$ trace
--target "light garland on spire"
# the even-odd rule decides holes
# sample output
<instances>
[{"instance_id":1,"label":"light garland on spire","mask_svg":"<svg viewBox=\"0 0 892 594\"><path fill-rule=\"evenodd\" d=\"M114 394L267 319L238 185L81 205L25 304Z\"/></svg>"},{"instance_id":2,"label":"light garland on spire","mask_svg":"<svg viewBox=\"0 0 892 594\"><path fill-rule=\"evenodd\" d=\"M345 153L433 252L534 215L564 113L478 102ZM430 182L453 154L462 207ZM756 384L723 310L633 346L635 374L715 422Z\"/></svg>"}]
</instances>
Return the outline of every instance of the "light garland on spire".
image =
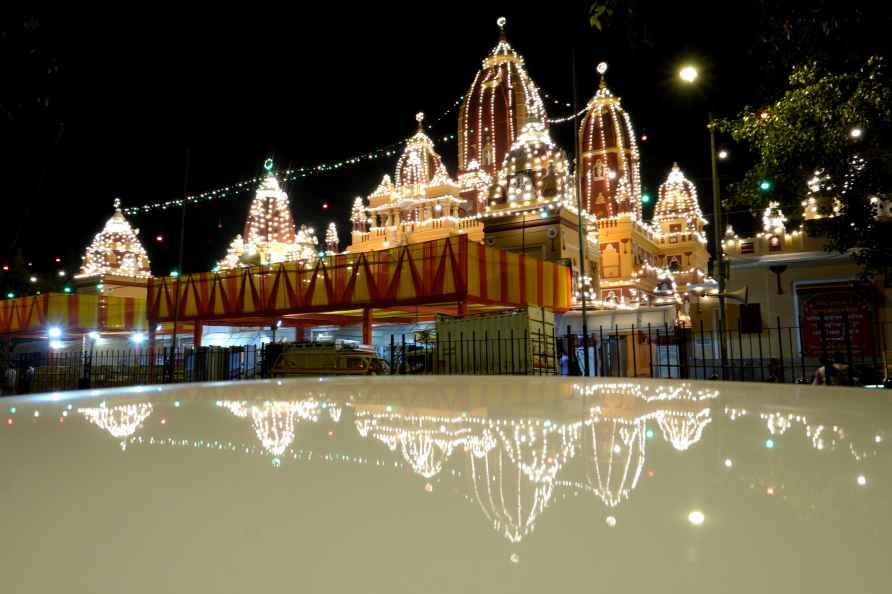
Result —
<instances>
[{"instance_id":1,"label":"light garland on spire","mask_svg":"<svg viewBox=\"0 0 892 594\"><path fill-rule=\"evenodd\" d=\"M787 219L780 209L779 203L775 201L771 201L765 210L762 217L763 227L763 232L782 236L785 232L785 223Z\"/></svg>"},{"instance_id":2,"label":"light garland on spire","mask_svg":"<svg viewBox=\"0 0 892 594\"><path fill-rule=\"evenodd\" d=\"M115 212L105 225L102 231L95 236L92 242L86 249L81 270L74 278L82 278L109 275L133 278L147 278L151 276L150 264L147 254L138 237L138 229L134 230L124 216L120 207L120 199L115 199L114 204Z\"/></svg>"},{"instance_id":3,"label":"light garland on spire","mask_svg":"<svg viewBox=\"0 0 892 594\"><path fill-rule=\"evenodd\" d=\"M282 190L276 177L273 173L274 165L271 159L267 159L264 164L267 174L256 193L250 209L243 236L236 236L228 249L226 256L219 263L216 270L300 260L315 261L317 256L316 241L313 230L302 226L299 233L295 233L295 225L291 212L288 194Z\"/></svg>"},{"instance_id":4,"label":"light garland on spire","mask_svg":"<svg viewBox=\"0 0 892 594\"><path fill-rule=\"evenodd\" d=\"M337 253L339 249L339 239L335 222L331 221L326 230L325 239L326 251L331 254Z\"/></svg>"},{"instance_id":5,"label":"light garland on spire","mask_svg":"<svg viewBox=\"0 0 892 594\"><path fill-rule=\"evenodd\" d=\"M636 138L629 115L622 107L619 98L613 95L607 87L604 77L608 65L602 61L596 68L601 77L600 88L586 106L586 115L581 122L578 132L580 155L579 173L580 189L585 210L603 219L627 213L637 220L642 220L640 168L640 158ZM624 183L628 199L626 204L621 204L616 195Z\"/></svg>"},{"instance_id":6,"label":"light garland on spire","mask_svg":"<svg viewBox=\"0 0 892 594\"><path fill-rule=\"evenodd\" d=\"M491 176L496 175L505 151L513 144L518 134L527 122L536 121L545 125L547 115L539 90L527 73L523 59L508 43L504 28L506 22L503 16L496 21L500 31L500 39L477 73L459 111L459 173L463 174L472 170L471 164L476 163L477 167Z\"/></svg>"}]
</instances>

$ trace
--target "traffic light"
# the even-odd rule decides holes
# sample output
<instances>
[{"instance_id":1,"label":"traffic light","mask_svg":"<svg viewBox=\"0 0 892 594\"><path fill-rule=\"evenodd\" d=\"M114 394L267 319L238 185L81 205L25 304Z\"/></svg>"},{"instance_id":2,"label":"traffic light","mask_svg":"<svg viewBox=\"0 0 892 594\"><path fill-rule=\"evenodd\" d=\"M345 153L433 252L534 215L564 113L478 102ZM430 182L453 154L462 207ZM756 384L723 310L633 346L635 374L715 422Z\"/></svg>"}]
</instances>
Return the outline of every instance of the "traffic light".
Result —
<instances>
[{"instance_id":1,"label":"traffic light","mask_svg":"<svg viewBox=\"0 0 892 594\"><path fill-rule=\"evenodd\" d=\"M767 192L771 190L773 186L773 184L770 180L766 179L764 179L760 181L759 185L759 189L763 192Z\"/></svg>"}]
</instances>

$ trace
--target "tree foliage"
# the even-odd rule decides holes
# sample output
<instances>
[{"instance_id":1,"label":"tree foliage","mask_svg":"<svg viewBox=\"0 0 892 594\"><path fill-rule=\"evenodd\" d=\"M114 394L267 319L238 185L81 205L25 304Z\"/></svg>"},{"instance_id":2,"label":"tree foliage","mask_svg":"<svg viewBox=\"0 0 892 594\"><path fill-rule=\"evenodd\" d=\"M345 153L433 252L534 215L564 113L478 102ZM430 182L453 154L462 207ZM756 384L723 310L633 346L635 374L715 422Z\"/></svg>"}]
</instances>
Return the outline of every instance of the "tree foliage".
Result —
<instances>
[{"instance_id":1,"label":"tree foliage","mask_svg":"<svg viewBox=\"0 0 892 594\"><path fill-rule=\"evenodd\" d=\"M738 183L732 184L725 206L759 209L769 200L778 200L789 215L801 212L801 202L811 196L808 181L816 177L821 180L820 190L815 196L829 199L820 201L825 212L838 199L840 209L837 217L822 221L822 230L829 238L829 248L838 251L853 250L868 275L886 272L892 259L889 225L876 221L877 200L892 196L892 162L889 149L892 126L892 97L886 60L874 55L861 68L841 73L828 72L814 62L793 69L787 88L779 98L762 107L747 107L735 118L716 122L718 128L754 151L755 162ZM763 181L769 181L770 189L766 190Z\"/></svg>"}]
</instances>

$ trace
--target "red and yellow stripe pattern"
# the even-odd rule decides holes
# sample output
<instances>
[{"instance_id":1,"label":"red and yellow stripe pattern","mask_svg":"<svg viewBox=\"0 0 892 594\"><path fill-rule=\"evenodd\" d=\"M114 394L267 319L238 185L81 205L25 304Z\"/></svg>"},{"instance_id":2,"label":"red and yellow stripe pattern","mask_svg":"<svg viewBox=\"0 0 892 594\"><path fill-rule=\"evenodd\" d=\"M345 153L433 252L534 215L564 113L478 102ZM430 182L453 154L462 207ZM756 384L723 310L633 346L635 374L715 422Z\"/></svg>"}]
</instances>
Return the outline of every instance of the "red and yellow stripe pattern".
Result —
<instances>
[{"instance_id":1,"label":"red and yellow stripe pattern","mask_svg":"<svg viewBox=\"0 0 892 594\"><path fill-rule=\"evenodd\" d=\"M48 326L57 326L70 332L105 331L123 331L147 328L146 302L140 299L108 296L97 294L72 294L50 293L40 295L0 301L0 334L25 333L43 334Z\"/></svg>"},{"instance_id":2,"label":"red and yellow stripe pattern","mask_svg":"<svg viewBox=\"0 0 892 594\"><path fill-rule=\"evenodd\" d=\"M152 323L173 321L175 307L180 307L178 320L220 320L280 315L289 313L322 312L369 307L382 308L461 301L506 306L544 306L561 313L570 307L571 280L568 268L472 243L465 235L371 252L326 257L309 266L300 261L214 273L203 273L150 279L148 287L148 316Z\"/></svg>"}]
</instances>

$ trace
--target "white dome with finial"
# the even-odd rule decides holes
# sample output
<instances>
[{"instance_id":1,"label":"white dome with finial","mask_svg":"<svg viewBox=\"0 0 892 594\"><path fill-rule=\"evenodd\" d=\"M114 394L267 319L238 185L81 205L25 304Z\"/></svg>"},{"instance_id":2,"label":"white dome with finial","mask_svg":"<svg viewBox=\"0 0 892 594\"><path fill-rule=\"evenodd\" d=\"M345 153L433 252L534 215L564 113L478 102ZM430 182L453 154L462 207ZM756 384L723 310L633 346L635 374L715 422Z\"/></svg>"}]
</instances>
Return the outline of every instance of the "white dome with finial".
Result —
<instances>
[{"instance_id":1,"label":"white dome with finial","mask_svg":"<svg viewBox=\"0 0 892 594\"><path fill-rule=\"evenodd\" d=\"M115 212L107 221L102 231L95 236L85 253L81 270L74 278L82 278L105 275L144 279L151 277L150 263L147 254L138 237L139 229L133 229L121 210L120 198L114 201Z\"/></svg>"}]
</instances>

